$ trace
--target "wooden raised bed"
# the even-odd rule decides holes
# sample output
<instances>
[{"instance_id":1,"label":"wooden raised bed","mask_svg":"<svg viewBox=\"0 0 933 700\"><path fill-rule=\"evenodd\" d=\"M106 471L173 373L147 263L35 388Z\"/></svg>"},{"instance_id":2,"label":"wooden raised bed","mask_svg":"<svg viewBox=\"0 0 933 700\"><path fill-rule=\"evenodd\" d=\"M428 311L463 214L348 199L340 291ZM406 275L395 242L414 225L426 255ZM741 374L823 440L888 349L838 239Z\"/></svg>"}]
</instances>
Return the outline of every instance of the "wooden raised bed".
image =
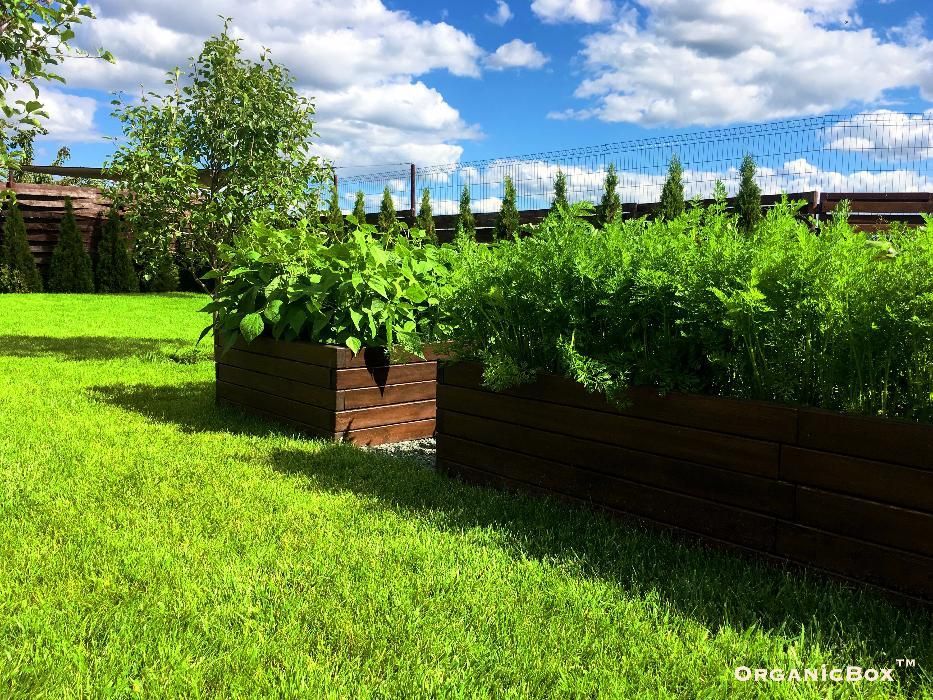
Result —
<instances>
[{"instance_id":1,"label":"wooden raised bed","mask_svg":"<svg viewBox=\"0 0 933 700\"><path fill-rule=\"evenodd\" d=\"M464 363L441 366L438 388L437 456L439 468L468 481L553 495L613 512L632 516L721 543L818 568L831 573L933 601L933 426L757 402L690 395L659 396L651 389L632 389L630 407L620 410L571 381L556 377L540 377L536 383L497 394L482 388L480 366Z\"/></svg>"},{"instance_id":2,"label":"wooden raised bed","mask_svg":"<svg viewBox=\"0 0 933 700\"><path fill-rule=\"evenodd\" d=\"M248 344L241 338L225 355L215 350L217 401L288 424L311 435L363 444L378 444L430 437L434 434L437 360L435 354L426 353L427 360L416 358L391 363L383 349L365 349L355 356L345 347L299 342L287 342L261 337Z\"/></svg>"}]
</instances>

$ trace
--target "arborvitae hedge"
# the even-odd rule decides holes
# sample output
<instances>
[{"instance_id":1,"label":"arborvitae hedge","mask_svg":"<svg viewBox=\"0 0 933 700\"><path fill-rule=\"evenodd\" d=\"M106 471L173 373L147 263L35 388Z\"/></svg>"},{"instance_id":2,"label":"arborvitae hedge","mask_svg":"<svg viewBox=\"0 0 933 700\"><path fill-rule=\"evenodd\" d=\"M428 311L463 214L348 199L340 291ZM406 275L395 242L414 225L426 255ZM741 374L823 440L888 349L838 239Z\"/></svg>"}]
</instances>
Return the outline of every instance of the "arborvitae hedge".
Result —
<instances>
[{"instance_id":1,"label":"arborvitae hedge","mask_svg":"<svg viewBox=\"0 0 933 700\"><path fill-rule=\"evenodd\" d=\"M362 191L358 191L356 195L353 212L353 216L356 218L357 222L361 225L366 223L365 195Z\"/></svg>"},{"instance_id":2,"label":"arborvitae hedge","mask_svg":"<svg viewBox=\"0 0 933 700\"><path fill-rule=\"evenodd\" d=\"M567 181L566 176L562 170L558 170L557 174L554 181L554 198L551 205L551 211L556 211L561 206L565 207L568 206L567 193Z\"/></svg>"},{"instance_id":3,"label":"arborvitae hedge","mask_svg":"<svg viewBox=\"0 0 933 700\"><path fill-rule=\"evenodd\" d=\"M94 286L91 257L85 249L83 241L77 227L70 198L65 199L65 214L61 223L59 240L53 252L49 274L49 291L67 293L94 293Z\"/></svg>"},{"instance_id":4,"label":"arborvitae hedge","mask_svg":"<svg viewBox=\"0 0 933 700\"><path fill-rule=\"evenodd\" d=\"M658 212L658 216L663 220L671 220L682 214L685 208L684 193L682 178L683 170L678 156L676 154L670 159L667 178L663 186Z\"/></svg>"},{"instance_id":5,"label":"arborvitae hedge","mask_svg":"<svg viewBox=\"0 0 933 700\"><path fill-rule=\"evenodd\" d=\"M115 208L111 208L97 247L95 265L95 281L98 292L106 293L139 292L139 283L128 248L121 217Z\"/></svg>"},{"instance_id":6,"label":"arborvitae hedge","mask_svg":"<svg viewBox=\"0 0 933 700\"><path fill-rule=\"evenodd\" d=\"M598 226L602 227L618 218L622 212L622 204L617 189L619 180L617 175L614 164L610 164L606 176L604 184L604 190L601 201L597 207L597 222Z\"/></svg>"},{"instance_id":7,"label":"arborvitae hedge","mask_svg":"<svg viewBox=\"0 0 933 700\"><path fill-rule=\"evenodd\" d=\"M395 231L398 225L394 203L389 187L386 186L383 193L378 219L377 228L384 233L391 233Z\"/></svg>"},{"instance_id":8,"label":"arborvitae hedge","mask_svg":"<svg viewBox=\"0 0 933 700\"><path fill-rule=\"evenodd\" d=\"M23 292L42 292L42 279L36 266L34 257L30 249L23 217L17 204L14 200L7 208L3 231L2 246L0 246L0 268L6 269L6 276L11 282L15 281L16 290Z\"/></svg>"},{"instance_id":9,"label":"arborvitae hedge","mask_svg":"<svg viewBox=\"0 0 933 700\"><path fill-rule=\"evenodd\" d=\"M327 227L333 238L339 240L343 238L345 230L345 224L343 214L339 204L339 196L336 185L331 188L331 193L326 223Z\"/></svg>"},{"instance_id":10,"label":"arborvitae hedge","mask_svg":"<svg viewBox=\"0 0 933 700\"><path fill-rule=\"evenodd\" d=\"M736 202L736 210L739 216L740 229L747 233L752 232L761 220L761 192L755 180L756 165L751 156L747 154L744 158L740 170L741 180Z\"/></svg>"},{"instance_id":11,"label":"arborvitae hedge","mask_svg":"<svg viewBox=\"0 0 933 700\"><path fill-rule=\"evenodd\" d=\"M512 180L510 176L506 176L504 186L504 197L500 211L496 221L495 232L496 239L512 238L520 230L520 219L516 203L516 191Z\"/></svg>"},{"instance_id":12,"label":"arborvitae hedge","mask_svg":"<svg viewBox=\"0 0 933 700\"><path fill-rule=\"evenodd\" d=\"M428 188L423 188L419 212L417 218L417 227L425 232L429 240L436 242L437 240L435 225L430 199L430 193Z\"/></svg>"},{"instance_id":13,"label":"arborvitae hedge","mask_svg":"<svg viewBox=\"0 0 933 700\"><path fill-rule=\"evenodd\" d=\"M460 198L458 224L458 232L475 240L476 233L474 217L471 210L471 204L470 191L468 185L464 185Z\"/></svg>"}]
</instances>

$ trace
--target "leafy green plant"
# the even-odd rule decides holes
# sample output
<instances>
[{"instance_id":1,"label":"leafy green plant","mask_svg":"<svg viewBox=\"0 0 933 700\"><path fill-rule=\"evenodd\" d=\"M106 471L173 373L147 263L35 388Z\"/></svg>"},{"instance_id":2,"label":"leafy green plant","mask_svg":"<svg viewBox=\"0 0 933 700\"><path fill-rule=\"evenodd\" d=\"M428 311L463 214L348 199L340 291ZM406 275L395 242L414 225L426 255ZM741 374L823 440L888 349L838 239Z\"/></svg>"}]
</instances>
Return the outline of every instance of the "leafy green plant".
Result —
<instances>
[{"instance_id":1,"label":"leafy green plant","mask_svg":"<svg viewBox=\"0 0 933 700\"><path fill-rule=\"evenodd\" d=\"M562 170L558 170L554 182L554 196L551 206L551 212L563 207L568 206L567 193L567 179L565 174Z\"/></svg>"},{"instance_id":2,"label":"leafy green plant","mask_svg":"<svg viewBox=\"0 0 933 700\"><path fill-rule=\"evenodd\" d=\"M461 194L459 204L459 213L457 225L458 232L458 236L474 239L476 238L475 220L471 210L471 197L468 185L464 185Z\"/></svg>"},{"instance_id":3,"label":"leafy green plant","mask_svg":"<svg viewBox=\"0 0 933 700\"><path fill-rule=\"evenodd\" d=\"M0 269L6 272L4 291L13 292L42 292L42 279L36 266L34 257L29 246L25 225L22 214L17 203L13 200L7 207L2 233L2 246L0 246Z\"/></svg>"},{"instance_id":4,"label":"leafy green plant","mask_svg":"<svg viewBox=\"0 0 933 700\"><path fill-rule=\"evenodd\" d=\"M216 314L217 328L227 348L241 335L247 342L263 334L287 340L302 340L343 345L358 353L363 347L401 347L420 355L423 344L449 334L441 313L440 298L450 270L451 250L427 243L423 231L411 229L408 236L391 238L380 234L373 226L364 224L350 230L345 241L329 244L324 235L303 223L288 229L277 229L259 221L237 238L234 245L221 248L228 272L221 278L215 301L203 309Z\"/></svg>"},{"instance_id":5,"label":"leafy green plant","mask_svg":"<svg viewBox=\"0 0 933 700\"><path fill-rule=\"evenodd\" d=\"M740 168L740 186L736 200L736 210L738 214L741 229L746 232L750 232L757 226L761 219L761 191L755 180L756 165L751 155L746 154Z\"/></svg>"},{"instance_id":6,"label":"leafy green plant","mask_svg":"<svg viewBox=\"0 0 933 700\"><path fill-rule=\"evenodd\" d=\"M437 244L437 238L434 219L430 199L430 192L428 188L423 188L419 211L416 223L417 228L423 231L427 240Z\"/></svg>"},{"instance_id":7,"label":"leafy green plant","mask_svg":"<svg viewBox=\"0 0 933 700\"><path fill-rule=\"evenodd\" d=\"M541 372L563 374L594 390L619 399L628 386L639 384L672 390L780 401L862 413L933 421L933 219L920 229L893 228L883 236L866 236L849 226L845 207L815 231L795 216L802 203L782 202L769 211L752 232L741 231L737 216L726 212L725 188L717 187L717 200L711 207L695 207L673 220L618 220L594 237L587 204L579 204L548 217L531 237L514 239L491 246L463 243L445 303L460 355L484 362L487 381L494 389L529 380Z\"/></svg>"},{"instance_id":8,"label":"leafy green plant","mask_svg":"<svg viewBox=\"0 0 933 700\"><path fill-rule=\"evenodd\" d=\"M332 185L326 221L327 228L332 238L339 240L343 238L345 233L345 220L339 202L339 194L336 185Z\"/></svg>"},{"instance_id":9,"label":"leafy green plant","mask_svg":"<svg viewBox=\"0 0 933 700\"><path fill-rule=\"evenodd\" d=\"M383 193L378 217L377 228L384 233L390 235L396 232L398 228L398 222L393 198L390 189L386 186Z\"/></svg>"},{"instance_id":10,"label":"leafy green plant","mask_svg":"<svg viewBox=\"0 0 933 700\"><path fill-rule=\"evenodd\" d=\"M683 213L685 208L684 191L682 179L684 170L676 153L670 158L667 177L663 185L657 213L659 218L666 220L675 219Z\"/></svg>"},{"instance_id":11,"label":"leafy green plant","mask_svg":"<svg viewBox=\"0 0 933 700\"><path fill-rule=\"evenodd\" d=\"M103 228L102 234L97 245L94 270L94 274L97 291L102 293L133 292L139 291L139 283L128 248L122 219L118 210L112 206Z\"/></svg>"},{"instance_id":12,"label":"leafy green plant","mask_svg":"<svg viewBox=\"0 0 933 700\"><path fill-rule=\"evenodd\" d=\"M94 293L94 284L91 259L86 249L81 235L78 230L70 197L65 199L65 211L60 227L59 241L54 249L50 264L48 289L52 292L75 293Z\"/></svg>"},{"instance_id":13,"label":"leafy green plant","mask_svg":"<svg viewBox=\"0 0 933 700\"><path fill-rule=\"evenodd\" d=\"M598 227L604 227L609 223L615 221L622 213L622 204L618 192L618 187L619 181L614 164L610 163L607 172L604 183L604 190L599 204L596 209L597 223Z\"/></svg>"},{"instance_id":14,"label":"leafy green plant","mask_svg":"<svg viewBox=\"0 0 933 700\"><path fill-rule=\"evenodd\" d=\"M516 203L516 191L511 177L506 175L504 181L504 196L501 207L496 220L495 229L495 237L498 239L510 238L516 235L520 229L520 218Z\"/></svg>"}]
</instances>

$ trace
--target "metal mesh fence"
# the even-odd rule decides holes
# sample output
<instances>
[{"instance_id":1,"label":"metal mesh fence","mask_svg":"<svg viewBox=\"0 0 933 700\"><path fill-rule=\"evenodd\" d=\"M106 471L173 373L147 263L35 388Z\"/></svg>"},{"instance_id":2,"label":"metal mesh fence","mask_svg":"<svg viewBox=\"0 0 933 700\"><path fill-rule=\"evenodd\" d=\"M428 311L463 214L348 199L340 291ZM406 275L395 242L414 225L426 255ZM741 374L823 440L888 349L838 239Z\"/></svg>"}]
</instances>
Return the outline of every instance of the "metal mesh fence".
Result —
<instances>
[{"instance_id":1,"label":"metal mesh fence","mask_svg":"<svg viewBox=\"0 0 933 700\"><path fill-rule=\"evenodd\" d=\"M510 175L516 188L518 209L546 209L553 198L553 180L560 169L566 176L569 201L600 201L608 167L613 163L619 176L618 192L623 202L657 202L672 155L682 162L685 196L711 197L717 180L722 180L731 196L739 189L739 167L745 154L753 155L758 168L756 179L764 194L818 190L826 192L912 192L933 190L931 163L933 156L933 113L911 114L881 111L851 115L829 115L637 140L512 157L417 167L413 186L419 199L422 188L429 189L434 215L457 213L462 187L469 187L473 212L494 212L500 209L505 177ZM413 187L409 163L384 166L336 168L341 205L348 212L358 191L363 191L368 212L377 211L385 186L390 188L397 211L408 211Z\"/></svg>"}]
</instances>

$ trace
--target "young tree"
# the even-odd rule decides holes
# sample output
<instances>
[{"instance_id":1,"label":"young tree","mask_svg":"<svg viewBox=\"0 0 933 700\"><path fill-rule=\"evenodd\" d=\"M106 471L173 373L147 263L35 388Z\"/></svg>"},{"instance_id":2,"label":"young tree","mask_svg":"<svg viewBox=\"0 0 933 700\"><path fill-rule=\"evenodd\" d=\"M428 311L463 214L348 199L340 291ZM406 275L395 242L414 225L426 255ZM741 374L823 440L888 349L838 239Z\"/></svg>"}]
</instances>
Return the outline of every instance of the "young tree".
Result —
<instances>
[{"instance_id":1,"label":"young tree","mask_svg":"<svg viewBox=\"0 0 933 700\"><path fill-rule=\"evenodd\" d=\"M94 273L97 291L104 293L135 292L139 291L139 283L128 248L121 217L117 209L112 206L105 223L96 251Z\"/></svg>"},{"instance_id":2,"label":"young tree","mask_svg":"<svg viewBox=\"0 0 933 700\"><path fill-rule=\"evenodd\" d=\"M67 293L94 293L94 285L91 260L77 227L70 198L65 199L65 213L61 223L59 240L53 252L49 272L49 291Z\"/></svg>"},{"instance_id":3,"label":"young tree","mask_svg":"<svg viewBox=\"0 0 933 700\"><path fill-rule=\"evenodd\" d=\"M495 228L495 237L498 239L510 238L519 232L520 226L520 218L516 203L516 191L511 177L506 175L504 185L504 196L500 211L497 217Z\"/></svg>"},{"instance_id":4,"label":"young tree","mask_svg":"<svg viewBox=\"0 0 933 700\"><path fill-rule=\"evenodd\" d=\"M152 276L164 250L178 250L182 262L197 279L206 268L223 274L218 246L230 243L257 218L271 225L287 225L301 217L319 215L318 189L328 172L308 150L313 132L314 105L294 89L292 75L263 52L257 62L243 58L240 43L229 34L229 19L220 34L207 40L185 76L178 69L168 75L174 90L165 96L147 94L140 102L122 102L113 113L122 124L124 138L109 164L125 195L119 198L135 236L137 257L146 264L144 279Z\"/></svg>"},{"instance_id":5,"label":"young tree","mask_svg":"<svg viewBox=\"0 0 933 700\"><path fill-rule=\"evenodd\" d=\"M365 194L361 191L357 191L353 211L353 215L357 220L357 222L361 225L366 223Z\"/></svg>"},{"instance_id":6,"label":"young tree","mask_svg":"<svg viewBox=\"0 0 933 700\"><path fill-rule=\"evenodd\" d=\"M26 229L22 214L16 202L12 200L7 209L3 230L2 247L0 247L0 268L6 270L10 279L16 279L18 291L27 292L42 292L42 280L35 263L34 257L29 246Z\"/></svg>"},{"instance_id":7,"label":"young tree","mask_svg":"<svg viewBox=\"0 0 933 700\"><path fill-rule=\"evenodd\" d=\"M562 170L558 170L554 182L554 198L551 205L551 212L557 211L559 207L563 206L564 207L568 206L568 202L566 194L567 188L567 183L566 176Z\"/></svg>"},{"instance_id":8,"label":"young tree","mask_svg":"<svg viewBox=\"0 0 933 700\"><path fill-rule=\"evenodd\" d=\"M390 189L387 185L384 190L377 222L377 228L381 231L387 234L391 234L398 228L398 224L394 202Z\"/></svg>"},{"instance_id":9,"label":"young tree","mask_svg":"<svg viewBox=\"0 0 933 700\"><path fill-rule=\"evenodd\" d=\"M423 188L420 206L417 218L417 227L425 232L427 239L433 242L437 242L435 224L430 199L430 193L428 188Z\"/></svg>"},{"instance_id":10,"label":"young tree","mask_svg":"<svg viewBox=\"0 0 933 700\"><path fill-rule=\"evenodd\" d=\"M670 159L667 178L663 186L658 212L658 217L664 220L671 220L681 215L685 210L684 197L684 191L682 179L683 170L679 159L675 153Z\"/></svg>"},{"instance_id":11,"label":"young tree","mask_svg":"<svg viewBox=\"0 0 933 700\"><path fill-rule=\"evenodd\" d=\"M333 239L340 240L343 238L345 231L345 223L342 211L340 207L338 190L336 186L332 186L327 217L327 227Z\"/></svg>"},{"instance_id":12,"label":"young tree","mask_svg":"<svg viewBox=\"0 0 933 700\"><path fill-rule=\"evenodd\" d=\"M459 206L458 230L464 235L474 240L476 236L475 221L471 209L471 200L469 186L465 184L461 194Z\"/></svg>"},{"instance_id":13,"label":"young tree","mask_svg":"<svg viewBox=\"0 0 933 700\"><path fill-rule=\"evenodd\" d=\"M63 82L63 78L55 73L55 67L68 58L75 56L87 57L88 53L72 48L69 43L74 36L74 28L84 20L95 18L91 8L74 0L0 0L0 170L15 169L22 154L12 143L18 133L24 130L41 129L40 119L49 117L40 100L39 83L53 80ZM96 57L114 63L113 57L108 51L98 50Z\"/></svg>"},{"instance_id":14,"label":"young tree","mask_svg":"<svg viewBox=\"0 0 933 700\"><path fill-rule=\"evenodd\" d=\"M736 201L736 209L739 216L740 229L746 233L752 232L761 219L761 191L755 180L756 165L751 155L746 154L741 165L740 172L741 179L740 186Z\"/></svg>"},{"instance_id":15,"label":"young tree","mask_svg":"<svg viewBox=\"0 0 933 700\"><path fill-rule=\"evenodd\" d=\"M614 164L610 163L604 183L604 191L600 202L597 207L597 226L602 227L615 220L621 215L622 211L621 201L617 190L619 181Z\"/></svg>"}]
</instances>

